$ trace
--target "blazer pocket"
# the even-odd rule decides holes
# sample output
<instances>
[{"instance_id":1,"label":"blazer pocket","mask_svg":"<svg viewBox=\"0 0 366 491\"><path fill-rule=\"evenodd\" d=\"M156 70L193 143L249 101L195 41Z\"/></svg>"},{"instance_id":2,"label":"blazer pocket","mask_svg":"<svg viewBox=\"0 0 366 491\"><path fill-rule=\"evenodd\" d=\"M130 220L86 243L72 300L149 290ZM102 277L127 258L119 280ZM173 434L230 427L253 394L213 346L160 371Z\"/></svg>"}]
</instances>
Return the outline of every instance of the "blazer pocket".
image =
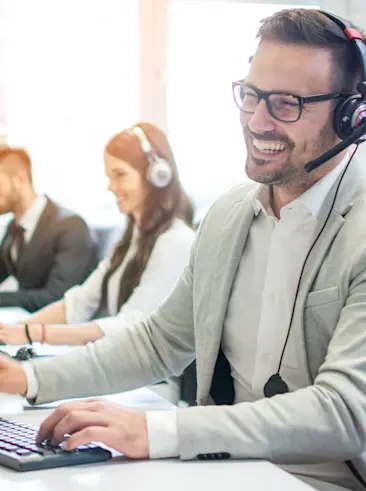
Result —
<instances>
[{"instance_id":1,"label":"blazer pocket","mask_svg":"<svg viewBox=\"0 0 366 491\"><path fill-rule=\"evenodd\" d=\"M325 289L313 291L309 293L306 301L305 308L331 303L339 300L339 290L338 286L334 286Z\"/></svg>"}]
</instances>

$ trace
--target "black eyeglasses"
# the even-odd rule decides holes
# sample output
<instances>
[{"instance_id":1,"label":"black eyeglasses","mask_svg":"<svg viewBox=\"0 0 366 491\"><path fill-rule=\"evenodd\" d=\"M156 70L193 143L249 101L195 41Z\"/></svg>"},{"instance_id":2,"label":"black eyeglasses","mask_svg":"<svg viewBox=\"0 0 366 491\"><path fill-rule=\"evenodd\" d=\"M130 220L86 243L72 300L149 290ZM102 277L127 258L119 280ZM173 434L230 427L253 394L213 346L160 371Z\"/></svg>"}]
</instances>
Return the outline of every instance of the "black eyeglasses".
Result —
<instances>
[{"instance_id":1,"label":"black eyeglasses","mask_svg":"<svg viewBox=\"0 0 366 491\"><path fill-rule=\"evenodd\" d=\"M341 92L337 92L304 97L280 91L263 91L250 84L245 83L244 79L232 83L233 94L236 105L243 112L249 114L254 114L257 106L263 98L266 102L267 108L272 117L280 121L289 123L298 121L301 116L304 104L336 99L340 97L346 97L352 95L351 93Z\"/></svg>"}]
</instances>

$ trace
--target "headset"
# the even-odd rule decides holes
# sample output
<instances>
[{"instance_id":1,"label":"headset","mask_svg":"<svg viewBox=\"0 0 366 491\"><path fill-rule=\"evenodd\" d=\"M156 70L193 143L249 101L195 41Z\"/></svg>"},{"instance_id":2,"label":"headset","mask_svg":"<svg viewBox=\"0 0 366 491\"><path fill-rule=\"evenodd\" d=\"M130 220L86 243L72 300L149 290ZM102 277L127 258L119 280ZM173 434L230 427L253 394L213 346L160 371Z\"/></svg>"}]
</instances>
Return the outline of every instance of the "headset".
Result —
<instances>
[{"instance_id":1,"label":"headset","mask_svg":"<svg viewBox=\"0 0 366 491\"><path fill-rule=\"evenodd\" d=\"M366 140L366 47L363 43L363 36L355 26L349 22L341 18L324 11L317 11L325 16L341 28L345 35L356 50L358 60L362 68L362 81L357 84L357 93L344 98L336 107L334 115L334 128L337 134L342 141L334 147L306 165L305 170L310 172L340 153L354 143L359 144Z\"/></svg>"},{"instance_id":2,"label":"headset","mask_svg":"<svg viewBox=\"0 0 366 491\"><path fill-rule=\"evenodd\" d=\"M134 126L131 130L139 139L141 149L148 159L147 180L152 185L157 188L166 188L171 182L173 178L173 172L171 167L167 161L159 156L156 150L152 146L143 130L138 126Z\"/></svg>"},{"instance_id":3,"label":"headset","mask_svg":"<svg viewBox=\"0 0 366 491\"><path fill-rule=\"evenodd\" d=\"M344 176L355 154L359 144L366 140L366 47L362 42L363 37L359 31L351 24L344 20L323 11L318 11L337 24L356 47L363 74L363 80L358 84L357 89L358 93L344 98L335 109L334 120L334 126L337 134L343 141L316 159L308 163L305 167L306 172L310 172L326 162L352 144L358 145L353 152L341 176L337 186L333 201L325 221L320 231L313 242L306 256L300 273L294 300L289 324L285 341L279 362L278 368L276 373L270 376L263 389L264 397L270 397L288 392L289 388L287 384L282 378L280 374L283 359L290 333L297 299L301 281L307 261L314 247L321 235L328 221L334 207L338 192Z\"/></svg>"}]
</instances>

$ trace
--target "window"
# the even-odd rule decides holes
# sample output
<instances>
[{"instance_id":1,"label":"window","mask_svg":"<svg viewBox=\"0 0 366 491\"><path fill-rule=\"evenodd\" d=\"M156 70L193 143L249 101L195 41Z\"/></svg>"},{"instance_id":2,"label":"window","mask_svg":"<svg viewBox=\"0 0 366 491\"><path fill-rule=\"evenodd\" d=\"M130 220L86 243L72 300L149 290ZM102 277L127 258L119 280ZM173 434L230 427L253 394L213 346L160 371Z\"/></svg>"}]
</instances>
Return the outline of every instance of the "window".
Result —
<instances>
[{"instance_id":1,"label":"window","mask_svg":"<svg viewBox=\"0 0 366 491\"><path fill-rule=\"evenodd\" d=\"M9 143L26 147L30 153L33 163L35 187L39 192L47 192L51 197L81 213L92 222L115 221L118 212L111 195L106 190L103 165L103 149L108 140L115 133L134 123L139 118L139 53L138 30L138 0L119 1L79 0L50 1L46 0L2 0L3 7L6 11L7 23L5 43L7 75L6 84L7 113L6 122Z\"/></svg>"},{"instance_id":2,"label":"window","mask_svg":"<svg viewBox=\"0 0 366 491\"><path fill-rule=\"evenodd\" d=\"M244 77L249 67L248 59L255 51L257 43L255 38L260 19L290 5L250 3L225 1L197 1L175 0L170 3L168 15L167 66L167 110L169 133L185 187L196 203L199 219L220 193L245 179L245 148L239 121L239 112L232 99L231 82Z\"/></svg>"},{"instance_id":3,"label":"window","mask_svg":"<svg viewBox=\"0 0 366 491\"><path fill-rule=\"evenodd\" d=\"M256 48L255 35L260 19L288 6L289 0L281 0L286 5L224 0L78 0L0 0L0 27L7 27L0 32L0 134L4 125L9 143L26 147L30 152L34 165L34 179L36 188L82 214L93 224L113 224L120 218L112 195L107 192L103 166L103 149L109 138L115 133L139 120L148 120L168 131L183 183L196 204L199 220L214 199L226 189L244 180L245 150L239 122L239 113L232 99L230 82L244 76L249 67L248 58ZM301 0L308 4L312 0Z\"/></svg>"}]
</instances>

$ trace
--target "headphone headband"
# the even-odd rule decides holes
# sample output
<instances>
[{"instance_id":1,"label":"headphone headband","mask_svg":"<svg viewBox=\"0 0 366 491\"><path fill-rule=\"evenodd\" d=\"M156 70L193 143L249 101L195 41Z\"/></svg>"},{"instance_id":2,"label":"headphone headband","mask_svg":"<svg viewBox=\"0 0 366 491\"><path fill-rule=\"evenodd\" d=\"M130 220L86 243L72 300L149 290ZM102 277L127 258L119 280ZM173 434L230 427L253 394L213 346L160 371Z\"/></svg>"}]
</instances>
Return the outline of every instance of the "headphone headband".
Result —
<instances>
[{"instance_id":1,"label":"headphone headband","mask_svg":"<svg viewBox=\"0 0 366 491\"><path fill-rule=\"evenodd\" d=\"M366 95L366 47L363 42L364 38L360 31L356 27L355 25L345 19L325 11L319 10L319 12L341 28L345 36L352 42L353 42L357 51L357 57L362 69L362 81L357 88L361 94Z\"/></svg>"},{"instance_id":2,"label":"headphone headband","mask_svg":"<svg viewBox=\"0 0 366 491\"><path fill-rule=\"evenodd\" d=\"M131 130L139 139L141 148L143 152L148 154L154 152L153 148L152 148L151 144L143 130L138 126L133 126Z\"/></svg>"}]
</instances>

